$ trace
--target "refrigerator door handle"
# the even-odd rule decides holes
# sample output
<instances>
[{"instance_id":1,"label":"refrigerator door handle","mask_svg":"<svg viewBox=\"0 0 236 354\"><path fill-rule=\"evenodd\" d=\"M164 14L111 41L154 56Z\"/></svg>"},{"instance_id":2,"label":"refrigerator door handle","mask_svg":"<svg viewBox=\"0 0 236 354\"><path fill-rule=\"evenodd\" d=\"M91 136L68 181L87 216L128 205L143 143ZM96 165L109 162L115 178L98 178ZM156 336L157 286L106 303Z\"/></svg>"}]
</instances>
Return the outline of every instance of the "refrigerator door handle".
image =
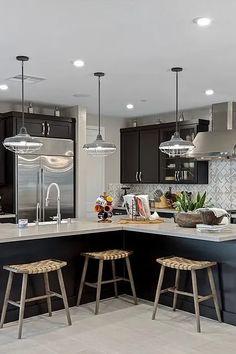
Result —
<instances>
[{"instance_id":1,"label":"refrigerator door handle","mask_svg":"<svg viewBox=\"0 0 236 354\"><path fill-rule=\"evenodd\" d=\"M42 221L45 221L45 192L44 188L45 190L44 181L44 171L42 167L41 170L41 189L42 199L41 203L42 209Z\"/></svg>"},{"instance_id":2,"label":"refrigerator door handle","mask_svg":"<svg viewBox=\"0 0 236 354\"><path fill-rule=\"evenodd\" d=\"M41 220L42 214L41 216L42 212L41 214L42 206L41 208L42 204L42 194L41 189L42 191L41 175L41 171L39 168L38 175L38 181L37 185L38 190L37 195L38 193L38 202L36 206L36 210L38 207L38 203L39 205L39 221L43 221ZM36 212L37 213L38 213L37 209Z\"/></svg>"},{"instance_id":3,"label":"refrigerator door handle","mask_svg":"<svg viewBox=\"0 0 236 354\"><path fill-rule=\"evenodd\" d=\"M50 128L51 130L50 126L50 125L51 124L47 123L47 136L51 135L50 134Z\"/></svg>"}]
</instances>

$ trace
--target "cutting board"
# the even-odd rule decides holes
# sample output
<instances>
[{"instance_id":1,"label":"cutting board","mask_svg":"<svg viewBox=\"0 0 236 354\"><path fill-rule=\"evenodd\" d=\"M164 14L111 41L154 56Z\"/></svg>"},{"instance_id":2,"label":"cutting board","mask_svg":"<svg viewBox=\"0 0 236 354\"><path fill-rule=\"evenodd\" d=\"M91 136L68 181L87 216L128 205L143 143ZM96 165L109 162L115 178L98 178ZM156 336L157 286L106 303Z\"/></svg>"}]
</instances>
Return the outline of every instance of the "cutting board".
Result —
<instances>
[{"instance_id":1,"label":"cutting board","mask_svg":"<svg viewBox=\"0 0 236 354\"><path fill-rule=\"evenodd\" d=\"M122 219L117 222L120 224L159 224L164 222L164 220L163 219L151 220L138 220L126 219Z\"/></svg>"}]
</instances>

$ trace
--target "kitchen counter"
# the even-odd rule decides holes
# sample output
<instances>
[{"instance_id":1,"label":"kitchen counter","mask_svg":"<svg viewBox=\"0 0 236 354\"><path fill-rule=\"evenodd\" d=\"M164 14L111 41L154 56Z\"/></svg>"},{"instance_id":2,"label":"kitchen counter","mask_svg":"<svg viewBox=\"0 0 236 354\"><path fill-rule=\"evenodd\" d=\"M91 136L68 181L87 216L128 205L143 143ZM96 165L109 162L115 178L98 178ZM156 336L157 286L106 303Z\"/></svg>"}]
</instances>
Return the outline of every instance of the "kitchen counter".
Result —
<instances>
[{"instance_id":1,"label":"kitchen counter","mask_svg":"<svg viewBox=\"0 0 236 354\"><path fill-rule=\"evenodd\" d=\"M89 220L71 221L73 223L51 224L36 226L29 226L25 229L19 229L15 224L0 224L0 302L2 302L7 281L7 272L3 270L3 265L26 263L49 258L65 260L68 265L63 270L68 299L70 306L75 306L84 259L80 252L91 251L100 251L106 249L124 249L132 250L131 263L138 297L150 301L154 300L159 268L156 259L160 257L172 255L193 259L217 261L218 265L214 270L217 289L221 296L223 321L232 324L236 325L236 225L229 225L229 229L219 233L199 232L194 229L182 228L176 225L172 219L167 219L161 224L118 224L119 217L114 217L113 222L108 224L98 223L96 218ZM31 303L26 305L26 317L47 312L46 302L39 305ZM199 294L204 294L208 291L209 285L206 272L200 271L198 277ZM215 311L211 300L200 304L201 314L206 317L215 318ZM183 300L180 295L177 307L186 311L192 312L194 307L190 299ZM96 282L98 262L90 262L88 269L88 279ZM181 285L186 291L191 290L191 279L185 271L181 273ZM34 297L39 295L34 291L42 286L39 277L32 277L29 287ZM94 290L86 287L82 299L82 303L94 301L95 297ZM12 292L13 298L19 299L20 292L21 277L16 277L16 284ZM112 297L114 290L112 286L103 286L102 291L102 298ZM9 307L7 317L8 321L16 320L18 316L18 309ZM168 294L162 294L161 303L171 307L173 299ZM163 286L169 286L174 280L175 272L169 271ZM129 284L120 283L118 289L120 293L130 294ZM117 274L125 275L122 260L117 262ZM62 309L62 302L58 299L52 299L54 309ZM109 264L104 269L104 279L111 277ZM58 284L52 274L52 288L57 292Z\"/></svg>"},{"instance_id":2,"label":"kitchen counter","mask_svg":"<svg viewBox=\"0 0 236 354\"><path fill-rule=\"evenodd\" d=\"M2 214L0 215L0 219L6 219L10 218L14 218L17 216L14 214L9 214L5 213L7 214Z\"/></svg>"},{"instance_id":3,"label":"kitchen counter","mask_svg":"<svg viewBox=\"0 0 236 354\"><path fill-rule=\"evenodd\" d=\"M37 226L29 226L24 229L19 229L15 224L4 224L0 225L0 243L38 239L57 237L77 235L90 234L103 232L122 231L129 231L157 235L164 235L173 237L177 237L189 239L194 239L204 241L218 242L236 240L236 225L230 224L227 229L220 232L200 232L193 228L183 228L176 225L172 219L163 219L166 221L161 224L128 224L122 225L118 223L119 217L115 217L112 223L98 223L96 219L76 221L71 223L58 225L56 224L52 224Z\"/></svg>"}]
</instances>

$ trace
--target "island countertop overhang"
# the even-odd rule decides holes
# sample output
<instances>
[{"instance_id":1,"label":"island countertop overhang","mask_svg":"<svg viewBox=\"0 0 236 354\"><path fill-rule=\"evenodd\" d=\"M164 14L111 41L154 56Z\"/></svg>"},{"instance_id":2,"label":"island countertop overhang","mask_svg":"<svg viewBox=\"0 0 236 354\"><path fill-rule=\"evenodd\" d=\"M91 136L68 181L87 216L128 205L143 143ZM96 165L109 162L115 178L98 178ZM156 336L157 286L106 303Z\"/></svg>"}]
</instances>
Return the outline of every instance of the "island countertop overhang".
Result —
<instances>
[{"instance_id":1,"label":"island countertop overhang","mask_svg":"<svg viewBox=\"0 0 236 354\"><path fill-rule=\"evenodd\" d=\"M108 232L117 231L129 231L150 234L161 235L206 241L217 242L229 241L236 240L236 225L229 225L229 228L220 232L200 232L192 228L182 228L169 219L165 219L165 222L160 224L128 224L122 225L118 223L118 219L114 220L113 222L108 224L104 223L99 223L94 219L87 219L65 224L61 224L59 225L55 224L35 226L30 226L24 229L19 229L15 224L4 224L0 225L0 243L22 241L37 239L60 237Z\"/></svg>"}]
</instances>

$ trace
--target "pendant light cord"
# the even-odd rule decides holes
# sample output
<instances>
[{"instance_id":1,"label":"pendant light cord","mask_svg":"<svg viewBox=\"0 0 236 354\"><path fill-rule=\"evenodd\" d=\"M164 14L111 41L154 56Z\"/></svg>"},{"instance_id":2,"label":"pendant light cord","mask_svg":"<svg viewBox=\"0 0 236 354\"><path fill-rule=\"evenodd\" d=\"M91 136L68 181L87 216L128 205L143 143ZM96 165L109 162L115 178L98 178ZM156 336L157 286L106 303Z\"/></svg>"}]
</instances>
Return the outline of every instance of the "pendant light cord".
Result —
<instances>
[{"instance_id":1,"label":"pendant light cord","mask_svg":"<svg viewBox=\"0 0 236 354\"><path fill-rule=\"evenodd\" d=\"M178 80L178 70L176 73L176 132L178 132L178 111L179 107L178 106L178 91L179 87Z\"/></svg>"},{"instance_id":2,"label":"pendant light cord","mask_svg":"<svg viewBox=\"0 0 236 354\"><path fill-rule=\"evenodd\" d=\"M22 127L25 128L24 112L24 62L22 59Z\"/></svg>"},{"instance_id":3,"label":"pendant light cord","mask_svg":"<svg viewBox=\"0 0 236 354\"><path fill-rule=\"evenodd\" d=\"M98 78L98 127L99 129L98 134L101 135L100 122L100 75Z\"/></svg>"}]
</instances>

